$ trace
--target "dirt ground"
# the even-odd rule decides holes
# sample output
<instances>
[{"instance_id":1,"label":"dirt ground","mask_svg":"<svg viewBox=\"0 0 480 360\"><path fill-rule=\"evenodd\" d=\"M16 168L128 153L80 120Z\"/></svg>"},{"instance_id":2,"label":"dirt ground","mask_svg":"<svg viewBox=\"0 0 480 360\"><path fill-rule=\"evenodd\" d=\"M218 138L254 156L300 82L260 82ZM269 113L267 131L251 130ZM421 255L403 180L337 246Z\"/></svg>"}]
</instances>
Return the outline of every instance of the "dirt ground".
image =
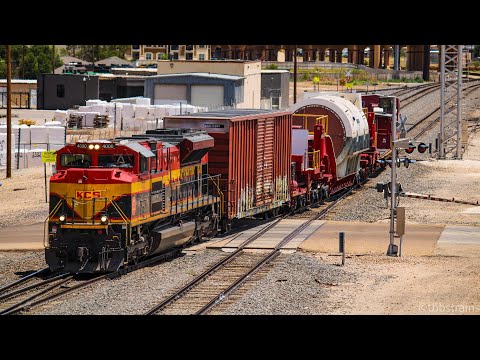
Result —
<instances>
[{"instance_id":1,"label":"dirt ground","mask_svg":"<svg viewBox=\"0 0 480 360\"><path fill-rule=\"evenodd\" d=\"M12 171L12 178L6 179L5 170L0 171L0 207L0 230L7 226L20 225L25 225L43 222L46 218L48 214L48 205L45 200L45 192L44 167L33 167L35 168L21 169ZM47 182L52 173L51 166L47 166Z\"/></svg>"},{"instance_id":2,"label":"dirt ground","mask_svg":"<svg viewBox=\"0 0 480 360\"><path fill-rule=\"evenodd\" d=\"M425 315L472 314L480 314L480 236L477 228L480 223L480 208L468 206L410 199L402 199L403 205L414 207L418 223L433 214L437 220L446 224L458 223L457 218L465 217L470 226L447 226L434 245L433 252L423 252L416 251L401 258L389 257L378 254L362 254L354 249L359 256L353 255L348 256L344 270L354 275L355 281L330 287L328 302L332 305L330 314L421 314ZM478 199L478 191L480 184L480 130L472 136L463 161L455 161L427 162L423 164L432 168L430 176L443 180L435 184L435 195L449 197L455 196L469 200ZM312 255L324 262L339 264L341 258L332 252L317 252ZM432 245L429 240L425 245L425 250ZM308 240L303 243L308 251ZM417 179L422 182L429 179ZM326 251L333 251L330 246Z\"/></svg>"},{"instance_id":3,"label":"dirt ground","mask_svg":"<svg viewBox=\"0 0 480 360\"><path fill-rule=\"evenodd\" d=\"M297 81L297 102L303 101L303 94L306 90L307 92L314 91L314 86L313 81ZM372 91L376 90L385 89L396 88L406 86L415 86L418 84L396 83L379 83L376 87L369 86L367 91ZM320 85L319 88L320 91L345 91L345 87L334 85ZM289 84L289 105L293 105L294 101L293 100L293 80ZM367 87L363 85L354 86L354 90L359 91L367 90Z\"/></svg>"},{"instance_id":4,"label":"dirt ground","mask_svg":"<svg viewBox=\"0 0 480 360\"><path fill-rule=\"evenodd\" d=\"M36 121L36 125L44 125L45 122L53 120L54 116L55 110L42 110L30 109L32 110L26 109L12 109L12 124L18 124L18 121L24 119L32 120ZM0 109L0 124L6 124L6 109Z\"/></svg>"},{"instance_id":5,"label":"dirt ground","mask_svg":"<svg viewBox=\"0 0 480 360\"><path fill-rule=\"evenodd\" d=\"M468 314L480 314L480 257L477 251L477 257L436 256L416 256L397 258L370 255L364 256L354 256L346 259L345 271L354 275L355 281L331 286L328 298L328 303L332 304L330 314L416 314L429 315ZM339 264L341 259L337 256L330 256L326 254L315 254L315 258L325 262Z\"/></svg>"}]
</instances>

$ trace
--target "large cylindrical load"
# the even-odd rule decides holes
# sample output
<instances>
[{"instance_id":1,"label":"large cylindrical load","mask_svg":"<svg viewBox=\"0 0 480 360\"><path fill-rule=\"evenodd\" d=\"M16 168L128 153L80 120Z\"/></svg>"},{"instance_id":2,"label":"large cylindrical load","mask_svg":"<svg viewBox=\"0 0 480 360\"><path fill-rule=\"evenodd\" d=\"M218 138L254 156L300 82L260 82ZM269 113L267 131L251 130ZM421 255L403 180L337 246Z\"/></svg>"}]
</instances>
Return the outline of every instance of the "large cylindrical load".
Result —
<instances>
[{"instance_id":1,"label":"large cylindrical load","mask_svg":"<svg viewBox=\"0 0 480 360\"><path fill-rule=\"evenodd\" d=\"M351 101L341 96L322 94L304 100L293 105L289 110L295 114L308 114L307 127L310 132L313 132L313 128L315 124L315 116L310 115L328 115L327 135L331 136L337 165L337 177L341 178L355 172L359 169L360 153L369 149L369 131L367 118L361 109L361 102L360 95L356 96L352 93ZM303 125L306 117L293 116L293 125Z\"/></svg>"}]
</instances>

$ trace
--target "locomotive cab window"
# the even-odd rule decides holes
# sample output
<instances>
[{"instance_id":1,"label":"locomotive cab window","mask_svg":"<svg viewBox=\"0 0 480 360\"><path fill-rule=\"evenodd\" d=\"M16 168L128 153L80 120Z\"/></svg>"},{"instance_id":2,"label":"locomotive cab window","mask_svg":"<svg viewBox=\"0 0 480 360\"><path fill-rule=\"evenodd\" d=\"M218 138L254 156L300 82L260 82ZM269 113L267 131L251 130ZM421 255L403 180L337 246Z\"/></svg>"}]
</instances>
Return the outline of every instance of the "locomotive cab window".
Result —
<instances>
[{"instance_id":1,"label":"locomotive cab window","mask_svg":"<svg viewBox=\"0 0 480 360\"><path fill-rule=\"evenodd\" d=\"M148 171L148 159L142 155L140 155L140 173L144 173Z\"/></svg>"},{"instance_id":2,"label":"locomotive cab window","mask_svg":"<svg viewBox=\"0 0 480 360\"><path fill-rule=\"evenodd\" d=\"M60 160L61 166L68 167L77 167L86 168L90 166L91 164L91 156L87 154L61 154L61 156Z\"/></svg>"},{"instance_id":3,"label":"locomotive cab window","mask_svg":"<svg viewBox=\"0 0 480 360\"><path fill-rule=\"evenodd\" d=\"M129 154L115 154L111 155L98 155L98 166L101 167L125 168L133 168L134 164L134 156Z\"/></svg>"}]
</instances>

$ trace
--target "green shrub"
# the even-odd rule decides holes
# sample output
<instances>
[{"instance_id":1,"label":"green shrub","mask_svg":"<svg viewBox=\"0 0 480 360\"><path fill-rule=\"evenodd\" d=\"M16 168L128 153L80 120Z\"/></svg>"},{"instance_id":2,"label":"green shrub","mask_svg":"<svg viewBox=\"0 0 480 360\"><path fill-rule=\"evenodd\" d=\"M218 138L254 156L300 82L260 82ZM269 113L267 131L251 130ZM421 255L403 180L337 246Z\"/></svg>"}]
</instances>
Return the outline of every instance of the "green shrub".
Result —
<instances>
[{"instance_id":1,"label":"green shrub","mask_svg":"<svg viewBox=\"0 0 480 360\"><path fill-rule=\"evenodd\" d=\"M266 66L266 69L269 70L278 70L278 65L276 64L270 64Z\"/></svg>"},{"instance_id":2,"label":"green shrub","mask_svg":"<svg viewBox=\"0 0 480 360\"><path fill-rule=\"evenodd\" d=\"M413 80L417 83L423 83L424 81L422 78L418 77L417 77Z\"/></svg>"},{"instance_id":3,"label":"green shrub","mask_svg":"<svg viewBox=\"0 0 480 360\"><path fill-rule=\"evenodd\" d=\"M310 80L310 74L307 73L303 73L301 77L301 81L306 81Z\"/></svg>"}]
</instances>

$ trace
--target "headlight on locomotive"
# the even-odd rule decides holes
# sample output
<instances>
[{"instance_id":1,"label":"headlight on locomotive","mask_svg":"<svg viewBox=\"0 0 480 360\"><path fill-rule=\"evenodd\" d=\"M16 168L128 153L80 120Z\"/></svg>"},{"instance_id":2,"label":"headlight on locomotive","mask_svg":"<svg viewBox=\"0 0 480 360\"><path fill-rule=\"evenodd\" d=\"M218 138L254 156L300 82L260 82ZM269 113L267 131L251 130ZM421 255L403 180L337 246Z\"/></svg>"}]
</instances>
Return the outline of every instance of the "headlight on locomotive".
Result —
<instances>
[{"instance_id":1,"label":"headlight on locomotive","mask_svg":"<svg viewBox=\"0 0 480 360\"><path fill-rule=\"evenodd\" d=\"M59 217L59 221L63 223L66 222L66 216L65 214L61 214Z\"/></svg>"},{"instance_id":2,"label":"headlight on locomotive","mask_svg":"<svg viewBox=\"0 0 480 360\"><path fill-rule=\"evenodd\" d=\"M102 215L100 219L102 224L107 224L108 222L108 217L106 215Z\"/></svg>"}]
</instances>

